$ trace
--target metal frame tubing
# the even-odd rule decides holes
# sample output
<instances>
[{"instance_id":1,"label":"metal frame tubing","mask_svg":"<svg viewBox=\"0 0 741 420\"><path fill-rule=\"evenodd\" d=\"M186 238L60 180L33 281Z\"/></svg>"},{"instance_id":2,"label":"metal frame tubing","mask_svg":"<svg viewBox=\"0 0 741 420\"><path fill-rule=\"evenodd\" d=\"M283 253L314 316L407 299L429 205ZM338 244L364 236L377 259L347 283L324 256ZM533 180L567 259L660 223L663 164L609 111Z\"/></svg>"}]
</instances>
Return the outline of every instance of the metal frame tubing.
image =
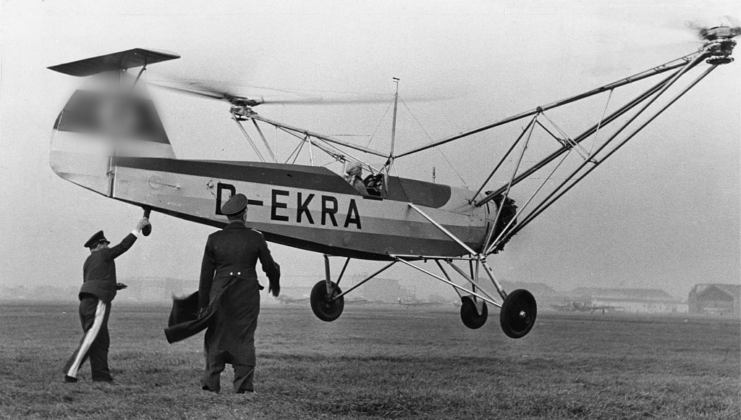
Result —
<instances>
[{"instance_id":1,"label":"metal frame tubing","mask_svg":"<svg viewBox=\"0 0 741 420\"><path fill-rule=\"evenodd\" d=\"M662 113L672 105L718 66L714 65L705 71L660 109L655 112L648 120L643 123L604 156L600 158L599 162L580 175L577 179L552 199L548 201L552 196L560 190L565 183L563 183L552 193L530 214L512 231L512 234L517 233L562 196L578 183L592 171L624 145ZM608 143L599 148L595 154L600 152Z\"/></svg>"},{"instance_id":2,"label":"metal frame tubing","mask_svg":"<svg viewBox=\"0 0 741 420\"><path fill-rule=\"evenodd\" d=\"M408 206L416 211L436 227L466 250L469 254L473 255L478 254L462 241L433 219L412 203L408 203Z\"/></svg>"},{"instance_id":3,"label":"metal frame tubing","mask_svg":"<svg viewBox=\"0 0 741 420\"><path fill-rule=\"evenodd\" d=\"M475 203L475 200L479 193L484 189L486 185L491 179L499 168L514 149L516 146L528 131L533 123L537 120L535 116L522 131L515 141L512 144L483 183L482 183L480 188L474 193L470 201L471 202Z\"/></svg>"},{"instance_id":4,"label":"metal frame tubing","mask_svg":"<svg viewBox=\"0 0 741 420\"><path fill-rule=\"evenodd\" d=\"M465 137L533 115L540 111L555 108L561 106L619 87L680 67L691 61L699 52L695 52L634 75L583 93L558 101L512 116L503 119L494 123L475 129L471 130L415 148L397 155L396 158L398 158L420 152Z\"/></svg>"},{"instance_id":5,"label":"metal frame tubing","mask_svg":"<svg viewBox=\"0 0 741 420\"><path fill-rule=\"evenodd\" d=\"M512 184L516 176L532 136L534 130L535 124L531 123L529 132L526 139L519 157L513 171L501 202L502 205L497 206L497 212L493 220L492 227L488 233L483 244L484 250L493 235L500 217L503 206L507 199L511 190ZM537 123L537 119L540 113L533 118L533 122Z\"/></svg>"},{"instance_id":6,"label":"metal frame tubing","mask_svg":"<svg viewBox=\"0 0 741 420\"><path fill-rule=\"evenodd\" d=\"M339 140L308 130L296 127L286 124L268 119L256 114L250 116L250 118L261 121L274 126L313 137L327 142L336 144L374 155L386 158L388 154L361 146Z\"/></svg>"},{"instance_id":7,"label":"metal frame tubing","mask_svg":"<svg viewBox=\"0 0 741 420\"><path fill-rule=\"evenodd\" d=\"M591 127L575 138L573 142L580 143L600 129L608 125L618 119L654 94L673 78L677 74L682 70L680 70L667 77L615 111L606 118ZM561 147L550 155L518 175L513 184L517 184L539 170L562 154L571 149L566 147ZM501 186L476 204L477 206L481 206L503 192L505 186Z\"/></svg>"},{"instance_id":8,"label":"metal frame tubing","mask_svg":"<svg viewBox=\"0 0 741 420\"><path fill-rule=\"evenodd\" d=\"M602 151L640 116L680 78L688 71L698 64L705 57L699 56L698 58L676 73L672 77L660 90L656 92L650 100L616 131L592 154L596 156ZM581 164L557 187L533 210L533 214L540 208L575 176L591 161L586 161ZM603 156L599 161L594 163L594 167L598 166L604 160ZM521 225L526 221L524 220L519 224ZM530 218L529 214L526 220Z\"/></svg>"},{"instance_id":9,"label":"metal frame tubing","mask_svg":"<svg viewBox=\"0 0 741 420\"><path fill-rule=\"evenodd\" d=\"M360 282L349 289L333 297L330 301L332 301L341 297L342 297L363 284L376 276L397 263L398 259L391 262L384 267Z\"/></svg>"},{"instance_id":10,"label":"metal frame tubing","mask_svg":"<svg viewBox=\"0 0 741 420\"><path fill-rule=\"evenodd\" d=\"M493 296L480 286L478 279L474 280L473 281L473 277L469 277L469 276L465 274L463 270L450 262L451 261L446 261L450 267L454 269L457 273L472 285L472 287L477 286L481 292L491 299L494 300Z\"/></svg>"},{"instance_id":11,"label":"metal frame tubing","mask_svg":"<svg viewBox=\"0 0 741 420\"><path fill-rule=\"evenodd\" d=\"M232 118L236 123L241 131L248 141L260 160L263 162L265 162L264 158L256 146L256 145L245 129L237 118L236 115L233 115Z\"/></svg>"},{"instance_id":12,"label":"metal frame tubing","mask_svg":"<svg viewBox=\"0 0 741 420\"><path fill-rule=\"evenodd\" d=\"M489 298L475 292L468 290L463 287L458 285L453 282L439 276L429 271L415 265L403 259L397 258L396 261L400 262L419 271L424 273L449 285L459 290L463 291L495 306L501 308L502 304L499 303Z\"/></svg>"},{"instance_id":13,"label":"metal frame tubing","mask_svg":"<svg viewBox=\"0 0 741 420\"><path fill-rule=\"evenodd\" d=\"M267 140L257 122L255 119L251 119L251 120L263 142L269 153L273 161L277 163L277 160Z\"/></svg>"}]
</instances>

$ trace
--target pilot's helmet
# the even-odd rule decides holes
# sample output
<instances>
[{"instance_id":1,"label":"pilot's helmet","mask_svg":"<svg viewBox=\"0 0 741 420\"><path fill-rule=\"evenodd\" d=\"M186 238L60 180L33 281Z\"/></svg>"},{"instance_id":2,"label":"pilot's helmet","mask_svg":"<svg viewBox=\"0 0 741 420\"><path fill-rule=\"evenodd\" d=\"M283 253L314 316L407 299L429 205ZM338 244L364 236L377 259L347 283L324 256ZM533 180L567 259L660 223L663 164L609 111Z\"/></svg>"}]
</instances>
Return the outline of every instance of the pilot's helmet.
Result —
<instances>
[{"instance_id":1,"label":"pilot's helmet","mask_svg":"<svg viewBox=\"0 0 741 420\"><path fill-rule=\"evenodd\" d=\"M352 161L347 163L346 172L349 175L356 176L360 176L362 173L362 164L356 161Z\"/></svg>"}]
</instances>

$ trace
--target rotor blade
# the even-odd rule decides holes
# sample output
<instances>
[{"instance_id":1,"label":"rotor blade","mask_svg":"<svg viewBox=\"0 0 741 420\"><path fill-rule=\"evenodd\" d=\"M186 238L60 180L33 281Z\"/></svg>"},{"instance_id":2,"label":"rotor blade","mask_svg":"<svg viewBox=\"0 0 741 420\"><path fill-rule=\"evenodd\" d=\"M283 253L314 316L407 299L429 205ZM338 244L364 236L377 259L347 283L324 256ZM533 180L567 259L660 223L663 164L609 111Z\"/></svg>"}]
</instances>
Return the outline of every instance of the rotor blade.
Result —
<instances>
[{"instance_id":1,"label":"rotor blade","mask_svg":"<svg viewBox=\"0 0 741 420\"><path fill-rule=\"evenodd\" d=\"M219 100L229 101L226 95L220 92L204 90L200 89L192 88L184 86L177 86L169 84L167 82L152 80L148 80L146 84L177 92Z\"/></svg>"},{"instance_id":2,"label":"rotor blade","mask_svg":"<svg viewBox=\"0 0 741 420\"><path fill-rule=\"evenodd\" d=\"M386 103L393 99L393 95L347 95L332 97L326 97L316 94L297 94L270 88L251 88L255 90L271 90L276 93L269 93L244 94L238 93L231 89L227 89L217 86L218 83L198 82L189 82L185 83L155 80L150 80L148 83L162 88L182 93L235 103L240 102L251 102L250 106L264 105L318 105L341 104L372 103Z\"/></svg>"},{"instance_id":3,"label":"rotor blade","mask_svg":"<svg viewBox=\"0 0 741 420\"><path fill-rule=\"evenodd\" d=\"M296 93L285 90L261 87L240 86L246 90L260 91L253 94L242 93L233 88L229 88L227 84L222 88L218 82L177 82L165 80L148 80L146 83L172 91L224 101L237 105L255 106L260 105L328 105L388 103L393 100L393 94L330 93L323 95L308 92L302 93ZM405 102L436 101L450 99L450 97L405 97Z\"/></svg>"},{"instance_id":4,"label":"rotor blade","mask_svg":"<svg viewBox=\"0 0 741 420\"><path fill-rule=\"evenodd\" d=\"M259 104L264 105L328 105L351 104L376 103L388 103L393 99L391 98L355 98L351 97L347 98L325 98L320 96L315 98L267 98L263 97Z\"/></svg>"}]
</instances>

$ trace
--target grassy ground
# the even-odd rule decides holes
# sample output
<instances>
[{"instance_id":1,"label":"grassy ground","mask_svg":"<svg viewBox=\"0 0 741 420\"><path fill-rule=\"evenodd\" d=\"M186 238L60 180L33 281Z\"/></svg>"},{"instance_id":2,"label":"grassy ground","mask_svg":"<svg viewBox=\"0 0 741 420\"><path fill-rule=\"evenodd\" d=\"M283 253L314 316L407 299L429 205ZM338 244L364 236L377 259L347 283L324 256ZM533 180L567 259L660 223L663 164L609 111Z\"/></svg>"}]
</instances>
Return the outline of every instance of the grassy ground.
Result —
<instances>
[{"instance_id":1,"label":"grassy ground","mask_svg":"<svg viewBox=\"0 0 741 420\"><path fill-rule=\"evenodd\" d=\"M114 305L110 324L112 341L110 362L117 385L97 385L89 381L89 366L83 367L80 384L64 384L60 368L80 338L75 304L31 305L0 304L0 418L312 418L493 418L520 419L586 418L590 419L645 418L741 419L741 358L739 321L684 317L653 318L616 315L541 314L535 329L522 340L507 339L500 331L495 313L481 330L466 330L454 308L401 309L393 307L346 306L343 316L332 324L316 320L306 306L263 307L257 334L258 346L257 395L250 399L230 393L231 372L222 377L222 394L215 395L199 390L198 380L202 363L202 336L169 346L162 333L168 307Z\"/></svg>"}]
</instances>

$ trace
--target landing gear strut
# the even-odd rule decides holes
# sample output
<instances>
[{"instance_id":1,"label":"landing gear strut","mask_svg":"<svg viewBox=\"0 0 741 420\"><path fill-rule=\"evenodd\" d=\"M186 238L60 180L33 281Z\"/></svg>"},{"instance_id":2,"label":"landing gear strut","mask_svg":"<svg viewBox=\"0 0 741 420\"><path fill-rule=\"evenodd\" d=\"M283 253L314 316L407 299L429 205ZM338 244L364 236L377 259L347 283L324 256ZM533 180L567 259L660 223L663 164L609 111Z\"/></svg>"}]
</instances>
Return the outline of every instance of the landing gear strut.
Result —
<instances>
[{"instance_id":1,"label":"landing gear strut","mask_svg":"<svg viewBox=\"0 0 741 420\"><path fill-rule=\"evenodd\" d=\"M327 322L331 322L339 318L343 311L344 307L344 297L341 290L338 285L341 280L350 259L347 259L338 279L337 283L332 282L331 278L329 256L324 254L325 264L325 280L319 282L314 285L310 294L310 303L313 313L321 320Z\"/></svg>"}]
</instances>

